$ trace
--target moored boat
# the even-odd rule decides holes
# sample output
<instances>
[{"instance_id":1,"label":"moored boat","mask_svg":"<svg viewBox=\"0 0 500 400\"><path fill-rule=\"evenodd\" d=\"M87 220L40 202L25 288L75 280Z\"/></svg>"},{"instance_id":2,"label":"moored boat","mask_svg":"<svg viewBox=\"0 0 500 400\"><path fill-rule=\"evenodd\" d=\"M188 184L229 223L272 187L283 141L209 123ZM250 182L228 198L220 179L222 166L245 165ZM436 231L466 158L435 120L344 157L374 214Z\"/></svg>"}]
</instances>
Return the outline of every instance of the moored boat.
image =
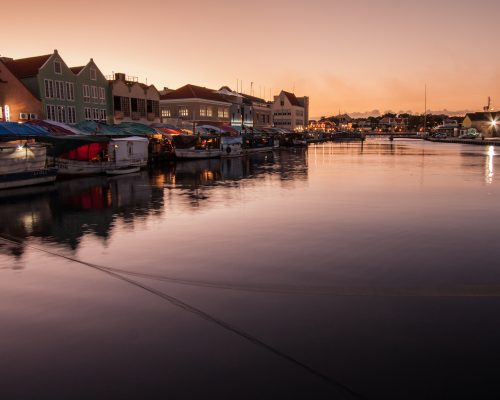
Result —
<instances>
[{"instance_id":1,"label":"moored boat","mask_svg":"<svg viewBox=\"0 0 500 400\"><path fill-rule=\"evenodd\" d=\"M47 167L47 150L46 146L27 140L11 140L0 142L0 189L8 189L54 182L57 174L57 168Z\"/></svg>"},{"instance_id":2,"label":"moored boat","mask_svg":"<svg viewBox=\"0 0 500 400\"><path fill-rule=\"evenodd\" d=\"M177 158L184 159L218 158L222 155L221 144L221 139L219 135L204 135L200 134L196 135L183 135L174 136L175 155Z\"/></svg>"},{"instance_id":3,"label":"moored boat","mask_svg":"<svg viewBox=\"0 0 500 400\"><path fill-rule=\"evenodd\" d=\"M43 139L49 141L52 145L51 152L55 160L55 164L59 169L60 175L87 175L108 174L112 171L119 170L120 175L128 171L135 172L148 164L148 139L140 137L115 138L111 139L107 137L78 135L80 136L75 136L55 137Z\"/></svg>"}]
</instances>

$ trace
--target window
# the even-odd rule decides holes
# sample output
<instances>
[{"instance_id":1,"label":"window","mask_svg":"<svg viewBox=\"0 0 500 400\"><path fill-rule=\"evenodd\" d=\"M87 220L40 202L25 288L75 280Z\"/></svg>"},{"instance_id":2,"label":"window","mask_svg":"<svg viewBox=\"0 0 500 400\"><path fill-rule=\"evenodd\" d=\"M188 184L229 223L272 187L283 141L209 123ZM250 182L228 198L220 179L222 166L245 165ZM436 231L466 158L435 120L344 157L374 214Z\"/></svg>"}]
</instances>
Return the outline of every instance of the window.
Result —
<instances>
[{"instance_id":1,"label":"window","mask_svg":"<svg viewBox=\"0 0 500 400\"><path fill-rule=\"evenodd\" d=\"M96 69L92 68L90 68L90 79L92 80L96 80Z\"/></svg>"},{"instance_id":2,"label":"window","mask_svg":"<svg viewBox=\"0 0 500 400\"><path fill-rule=\"evenodd\" d=\"M66 82L65 87L66 85L66 96L67 100L72 101L74 101L75 97L74 96L74 84L70 82Z\"/></svg>"},{"instance_id":3,"label":"window","mask_svg":"<svg viewBox=\"0 0 500 400\"><path fill-rule=\"evenodd\" d=\"M54 96L54 92L53 81L49 79L45 79L44 81L45 93L45 97L48 98L53 98Z\"/></svg>"},{"instance_id":4,"label":"window","mask_svg":"<svg viewBox=\"0 0 500 400\"><path fill-rule=\"evenodd\" d=\"M62 100L65 100L64 85L65 87L64 82L60 81L56 81L55 84L55 98Z\"/></svg>"},{"instance_id":5,"label":"window","mask_svg":"<svg viewBox=\"0 0 500 400\"><path fill-rule=\"evenodd\" d=\"M63 106L57 106L57 111L56 120L59 122L65 123L66 121L66 116L65 107Z\"/></svg>"},{"instance_id":6,"label":"window","mask_svg":"<svg viewBox=\"0 0 500 400\"><path fill-rule=\"evenodd\" d=\"M101 104L105 104L106 103L105 96L105 89L103 87L99 87L99 96Z\"/></svg>"},{"instance_id":7,"label":"window","mask_svg":"<svg viewBox=\"0 0 500 400\"><path fill-rule=\"evenodd\" d=\"M129 117L130 115L130 109L131 105L130 98L128 97L121 97L122 103L122 110L123 112L125 117Z\"/></svg>"},{"instance_id":8,"label":"window","mask_svg":"<svg viewBox=\"0 0 500 400\"><path fill-rule=\"evenodd\" d=\"M187 117L189 114L188 108L184 106L180 106L178 110L178 115L181 117Z\"/></svg>"},{"instance_id":9,"label":"window","mask_svg":"<svg viewBox=\"0 0 500 400\"><path fill-rule=\"evenodd\" d=\"M76 123L76 110L74 106L71 106L67 107L67 122L71 124L72 124Z\"/></svg>"},{"instance_id":10,"label":"window","mask_svg":"<svg viewBox=\"0 0 500 400\"><path fill-rule=\"evenodd\" d=\"M138 112L138 99L136 98L131 98L130 101L131 107L131 111L134 112Z\"/></svg>"},{"instance_id":11,"label":"window","mask_svg":"<svg viewBox=\"0 0 500 400\"><path fill-rule=\"evenodd\" d=\"M146 100L144 99L137 99L138 101L138 111L140 115L140 116L145 117L146 115Z\"/></svg>"},{"instance_id":12,"label":"window","mask_svg":"<svg viewBox=\"0 0 500 400\"><path fill-rule=\"evenodd\" d=\"M84 110L85 120L92 120L91 109L87 107L85 107Z\"/></svg>"},{"instance_id":13,"label":"window","mask_svg":"<svg viewBox=\"0 0 500 400\"><path fill-rule=\"evenodd\" d=\"M52 120L55 121L55 106L53 105L46 105L46 117L48 120Z\"/></svg>"},{"instance_id":14,"label":"window","mask_svg":"<svg viewBox=\"0 0 500 400\"><path fill-rule=\"evenodd\" d=\"M57 74L62 74L62 66L60 61L59 60L55 60L54 63L54 72Z\"/></svg>"},{"instance_id":15,"label":"window","mask_svg":"<svg viewBox=\"0 0 500 400\"><path fill-rule=\"evenodd\" d=\"M170 109L162 109L161 112L161 116L164 117L170 117L171 115Z\"/></svg>"},{"instance_id":16,"label":"window","mask_svg":"<svg viewBox=\"0 0 500 400\"><path fill-rule=\"evenodd\" d=\"M218 118L223 118L224 116L224 109L219 107L218 110Z\"/></svg>"},{"instance_id":17,"label":"window","mask_svg":"<svg viewBox=\"0 0 500 400\"><path fill-rule=\"evenodd\" d=\"M92 111L92 116L94 121L98 121L99 119L99 110L97 108L93 108Z\"/></svg>"},{"instance_id":18,"label":"window","mask_svg":"<svg viewBox=\"0 0 500 400\"><path fill-rule=\"evenodd\" d=\"M105 109L101 109L99 113L100 120L103 122L106 122L107 118L107 113Z\"/></svg>"},{"instance_id":19,"label":"window","mask_svg":"<svg viewBox=\"0 0 500 400\"><path fill-rule=\"evenodd\" d=\"M200 106L200 114L198 115L203 116L207 116L207 107L205 106Z\"/></svg>"},{"instance_id":20,"label":"window","mask_svg":"<svg viewBox=\"0 0 500 400\"><path fill-rule=\"evenodd\" d=\"M83 85L83 94L84 102L89 102L90 100L90 95L89 86L87 85Z\"/></svg>"},{"instance_id":21,"label":"window","mask_svg":"<svg viewBox=\"0 0 500 400\"><path fill-rule=\"evenodd\" d=\"M91 86L91 89L92 97L94 101L98 99L98 91L96 86Z\"/></svg>"},{"instance_id":22,"label":"window","mask_svg":"<svg viewBox=\"0 0 500 400\"><path fill-rule=\"evenodd\" d=\"M223 111L223 118L229 118L229 110L228 108L224 108Z\"/></svg>"},{"instance_id":23,"label":"window","mask_svg":"<svg viewBox=\"0 0 500 400\"><path fill-rule=\"evenodd\" d=\"M207 117L212 117L213 115L213 111L212 107L207 107Z\"/></svg>"}]
</instances>

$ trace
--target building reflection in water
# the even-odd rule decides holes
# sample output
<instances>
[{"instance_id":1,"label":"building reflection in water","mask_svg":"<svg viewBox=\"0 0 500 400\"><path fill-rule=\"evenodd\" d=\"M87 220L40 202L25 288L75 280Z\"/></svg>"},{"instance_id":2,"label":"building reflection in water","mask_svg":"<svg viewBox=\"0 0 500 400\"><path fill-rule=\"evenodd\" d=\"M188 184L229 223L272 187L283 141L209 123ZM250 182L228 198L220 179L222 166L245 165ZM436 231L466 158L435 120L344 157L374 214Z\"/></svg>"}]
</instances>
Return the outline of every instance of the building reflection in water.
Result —
<instances>
[{"instance_id":1,"label":"building reflection in water","mask_svg":"<svg viewBox=\"0 0 500 400\"><path fill-rule=\"evenodd\" d=\"M168 164L135 174L113 177L102 176L65 180L52 185L0 192L0 235L17 239L19 245L0 241L0 253L20 258L24 252L26 239L35 237L76 251L85 235L91 235L105 242L111 236L118 221L132 230L135 225L165 212L165 208L179 207L184 210L193 210L209 206L211 197L223 195L226 200L233 201L238 199L238 188L259 185L287 185L304 183L307 179L307 149L292 150L257 154L246 157L189 161Z\"/></svg>"}]
</instances>

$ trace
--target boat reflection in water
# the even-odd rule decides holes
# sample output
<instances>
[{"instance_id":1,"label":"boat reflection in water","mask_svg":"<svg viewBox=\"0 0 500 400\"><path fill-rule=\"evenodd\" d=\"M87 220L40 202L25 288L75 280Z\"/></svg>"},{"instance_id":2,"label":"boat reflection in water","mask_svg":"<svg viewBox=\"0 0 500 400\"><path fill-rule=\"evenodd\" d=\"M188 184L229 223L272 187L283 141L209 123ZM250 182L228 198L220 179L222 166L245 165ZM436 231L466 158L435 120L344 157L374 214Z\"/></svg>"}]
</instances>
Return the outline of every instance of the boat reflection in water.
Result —
<instances>
[{"instance_id":1,"label":"boat reflection in water","mask_svg":"<svg viewBox=\"0 0 500 400\"><path fill-rule=\"evenodd\" d=\"M298 149L292 152L260 153L238 158L194 160L174 163L153 170L115 177L97 176L61 181L52 186L18 189L3 193L0 197L0 235L17 239L19 244L0 242L0 253L21 257L24 252L24 240L28 238L38 238L76 250L85 235L91 235L105 242L112 234L118 222L133 228L137 224L145 223L148 218L164 213L166 201L170 208L191 209L209 205L211 196L216 196L217 188L228 189L222 195L228 199L237 199L238 192L232 189L242 186L273 184L296 184L307 180L306 150Z\"/></svg>"},{"instance_id":2,"label":"boat reflection in water","mask_svg":"<svg viewBox=\"0 0 500 400\"><path fill-rule=\"evenodd\" d=\"M135 174L113 177L97 176L63 181L49 187L38 187L9 192L9 196L0 197L0 218L3 222L0 229L0 234L20 240L33 237L64 245L75 250L84 236L90 234L107 241L111 234L115 223L119 219L128 224L144 219L149 215L161 213L163 208L163 192L149 184L150 179L147 170ZM4 244L3 253L18 255L23 254L23 245Z\"/></svg>"}]
</instances>

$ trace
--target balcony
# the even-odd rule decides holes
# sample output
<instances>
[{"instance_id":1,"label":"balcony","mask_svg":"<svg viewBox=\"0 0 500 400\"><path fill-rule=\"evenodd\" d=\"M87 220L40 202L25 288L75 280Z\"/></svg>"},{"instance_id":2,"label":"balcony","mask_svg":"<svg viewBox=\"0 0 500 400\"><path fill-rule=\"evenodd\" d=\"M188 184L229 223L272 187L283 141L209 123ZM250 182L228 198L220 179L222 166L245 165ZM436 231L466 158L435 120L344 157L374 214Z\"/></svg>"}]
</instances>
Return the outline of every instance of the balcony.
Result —
<instances>
[{"instance_id":1,"label":"balcony","mask_svg":"<svg viewBox=\"0 0 500 400\"><path fill-rule=\"evenodd\" d=\"M139 112L132 112L131 115L131 119L134 120L140 120L141 117Z\"/></svg>"},{"instance_id":2,"label":"balcony","mask_svg":"<svg viewBox=\"0 0 500 400\"><path fill-rule=\"evenodd\" d=\"M122 120L124 117L124 113L121 111L115 111L114 114L114 118L117 120Z\"/></svg>"}]
</instances>

